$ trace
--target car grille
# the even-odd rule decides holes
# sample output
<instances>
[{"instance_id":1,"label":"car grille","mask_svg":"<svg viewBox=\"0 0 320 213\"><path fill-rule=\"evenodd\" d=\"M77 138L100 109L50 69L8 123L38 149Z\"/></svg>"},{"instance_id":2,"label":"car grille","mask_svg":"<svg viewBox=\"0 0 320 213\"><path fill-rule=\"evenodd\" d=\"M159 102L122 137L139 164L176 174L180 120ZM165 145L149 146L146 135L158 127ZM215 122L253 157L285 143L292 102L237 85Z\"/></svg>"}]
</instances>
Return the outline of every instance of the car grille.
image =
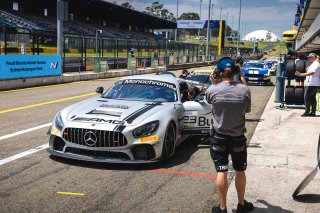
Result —
<instances>
[{"instance_id":1,"label":"car grille","mask_svg":"<svg viewBox=\"0 0 320 213\"><path fill-rule=\"evenodd\" d=\"M84 146L93 147L117 147L126 146L128 142L126 138L122 133L118 132L111 131L95 130L90 129L72 128L66 128L63 134L63 138L69 142L80 145Z\"/></svg>"},{"instance_id":2,"label":"car grille","mask_svg":"<svg viewBox=\"0 0 320 213\"><path fill-rule=\"evenodd\" d=\"M264 74L247 74L244 76L251 77L263 77L261 78L265 77Z\"/></svg>"}]
</instances>

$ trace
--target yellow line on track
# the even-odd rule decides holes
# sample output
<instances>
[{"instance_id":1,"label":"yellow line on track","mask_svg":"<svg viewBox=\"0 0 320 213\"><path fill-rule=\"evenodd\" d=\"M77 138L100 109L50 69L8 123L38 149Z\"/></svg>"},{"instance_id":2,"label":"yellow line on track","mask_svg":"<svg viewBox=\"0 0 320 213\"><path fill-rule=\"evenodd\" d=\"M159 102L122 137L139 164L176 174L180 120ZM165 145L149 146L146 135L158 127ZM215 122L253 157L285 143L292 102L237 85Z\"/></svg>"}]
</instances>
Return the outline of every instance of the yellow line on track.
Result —
<instances>
[{"instance_id":1,"label":"yellow line on track","mask_svg":"<svg viewBox=\"0 0 320 213\"><path fill-rule=\"evenodd\" d=\"M26 91L31 90L44 88L55 87L66 85L73 84L79 84L89 82L96 81L94 80L89 80L85 81L73 82L58 84L53 85L41 86L27 88L17 89L4 91L0 91L0 95L2 93L9 93L13 92Z\"/></svg>"},{"instance_id":2,"label":"yellow line on track","mask_svg":"<svg viewBox=\"0 0 320 213\"><path fill-rule=\"evenodd\" d=\"M66 195L82 196L86 195L83 193L68 192L62 192L58 191L57 194Z\"/></svg>"},{"instance_id":3,"label":"yellow line on track","mask_svg":"<svg viewBox=\"0 0 320 213\"><path fill-rule=\"evenodd\" d=\"M17 89L12 90L0 91L0 94L5 93L17 92L21 91L25 91L38 89L45 88L55 87L67 85L72 84L80 84L89 82L100 81L105 81L116 80L120 78L121 77L112 77L114 78L100 79L89 80L73 82L57 84L53 85L41 86L27 88Z\"/></svg>"},{"instance_id":4,"label":"yellow line on track","mask_svg":"<svg viewBox=\"0 0 320 213\"><path fill-rule=\"evenodd\" d=\"M90 96L98 94L96 93L90 93L86 94L77 96L74 96L66 98L56 100L52 101L46 102L35 104L30 105L16 108L9 109L0 111L0 114L2 114L10 112L17 111L25 109L33 108L35 107L47 105L55 103L63 102L66 101L80 98Z\"/></svg>"}]
</instances>

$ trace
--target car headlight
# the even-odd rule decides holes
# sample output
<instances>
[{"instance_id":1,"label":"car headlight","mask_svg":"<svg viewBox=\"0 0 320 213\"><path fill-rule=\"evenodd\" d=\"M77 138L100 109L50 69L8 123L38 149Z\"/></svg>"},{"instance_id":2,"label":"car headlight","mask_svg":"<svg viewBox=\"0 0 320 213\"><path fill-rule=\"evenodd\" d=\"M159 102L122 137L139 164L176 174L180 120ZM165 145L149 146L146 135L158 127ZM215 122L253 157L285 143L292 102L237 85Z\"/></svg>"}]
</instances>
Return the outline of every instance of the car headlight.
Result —
<instances>
[{"instance_id":1,"label":"car headlight","mask_svg":"<svg viewBox=\"0 0 320 213\"><path fill-rule=\"evenodd\" d=\"M153 133L158 129L159 125L159 121L153 121L148 123L147 123L139 127L135 128L132 132L133 136L136 138L138 138L151 135Z\"/></svg>"},{"instance_id":2,"label":"car headlight","mask_svg":"<svg viewBox=\"0 0 320 213\"><path fill-rule=\"evenodd\" d=\"M64 126L64 124L62 120L62 118L60 113L59 112L55 119L55 126L60 130L62 130Z\"/></svg>"}]
</instances>

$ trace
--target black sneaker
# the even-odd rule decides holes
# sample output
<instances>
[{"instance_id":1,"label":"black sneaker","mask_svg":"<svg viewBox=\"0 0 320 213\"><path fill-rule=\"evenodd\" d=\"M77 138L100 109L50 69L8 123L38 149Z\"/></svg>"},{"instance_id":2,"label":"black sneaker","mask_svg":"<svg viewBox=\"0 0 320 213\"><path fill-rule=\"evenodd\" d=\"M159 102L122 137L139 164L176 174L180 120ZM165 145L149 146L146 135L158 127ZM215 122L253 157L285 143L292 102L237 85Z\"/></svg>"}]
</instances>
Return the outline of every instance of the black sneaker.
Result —
<instances>
[{"instance_id":1,"label":"black sneaker","mask_svg":"<svg viewBox=\"0 0 320 213\"><path fill-rule=\"evenodd\" d=\"M309 116L314 117L317 115L314 113L310 113Z\"/></svg>"},{"instance_id":2,"label":"black sneaker","mask_svg":"<svg viewBox=\"0 0 320 213\"><path fill-rule=\"evenodd\" d=\"M310 114L305 112L305 113L302 114L301 117L306 117L310 115Z\"/></svg>"},{"instance_id":3,"label":"black sneaker","mask_svg":"<svg viewBox=\"0 0 320 213\"><path fill-rule=\"evenodd\" d=\"M253 211L254 208L252 203L248 202L245 200L244 201L244 205L241 205L239 202L237 208L237 213L244 213Z\"/></svg>"},{"instance_id":4,"label":"black sneaker","mask_svg":"<svg viewBox=\"0 0 320 213\"><path fill-rule=\"evenodd\" d=\"M227 209L223 209L223 211L220 207L220 203L219 205L213 207L212 209L212 213L227 213Z\"/></svg>"}]
</instances>

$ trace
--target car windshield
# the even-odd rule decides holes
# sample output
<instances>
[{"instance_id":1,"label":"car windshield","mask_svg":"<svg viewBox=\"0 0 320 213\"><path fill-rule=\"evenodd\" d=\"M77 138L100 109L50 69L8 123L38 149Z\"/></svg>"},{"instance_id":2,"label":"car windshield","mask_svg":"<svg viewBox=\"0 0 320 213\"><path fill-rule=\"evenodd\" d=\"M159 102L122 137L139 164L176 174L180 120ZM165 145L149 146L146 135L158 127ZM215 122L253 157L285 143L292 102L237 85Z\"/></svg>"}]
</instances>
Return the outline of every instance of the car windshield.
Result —
<instances>
[{"instance_id":1,"label":"car windshield","mask_svg":"<svg viewBox=\"0 0 320 213\"><path fill-rule=\"evenodd\" d=\"M185 80L189 80L196 81L201 83L210 84L211 86L211 82L209 78L209 74L199 73L195 74L194 74L187 76L187 79Z\"/></svg>"},{"instance_id":2,"label":"car windshield","mask_svg":"<svg viewBox=\"0 0 320 213\"><path fill-rule=\"evenodd\" d=\"M269 68L271 68L272 67L274 63L272 62L267 62L268 69Z\"/></svg>"},{"instance_id":3,"label":"car windshield","mask_svg":"<svg viewBox=\"0 0 320 213\"><path fill-rule=\"evenodd\" d=\"M264 64L262 63L251 63L253 62L249 63L251 62L247 63L244 65L246 68L264 68Z\"/></svg>"},{"instance_id":4,"label":"car windshield","mask_svg":"<svg viewBox=\"0 0 320 213\"><path fill-rule=\"evenodd\" d=\"M107 92L103 94L103 97L109 99L119 99L123 100L142 101L152 101L169 102L173 102L177 101L177 94L175 85L166 82L150 80L132 79L127 80L121 80L115 83Z\"/></svg>"}]
</instances>

